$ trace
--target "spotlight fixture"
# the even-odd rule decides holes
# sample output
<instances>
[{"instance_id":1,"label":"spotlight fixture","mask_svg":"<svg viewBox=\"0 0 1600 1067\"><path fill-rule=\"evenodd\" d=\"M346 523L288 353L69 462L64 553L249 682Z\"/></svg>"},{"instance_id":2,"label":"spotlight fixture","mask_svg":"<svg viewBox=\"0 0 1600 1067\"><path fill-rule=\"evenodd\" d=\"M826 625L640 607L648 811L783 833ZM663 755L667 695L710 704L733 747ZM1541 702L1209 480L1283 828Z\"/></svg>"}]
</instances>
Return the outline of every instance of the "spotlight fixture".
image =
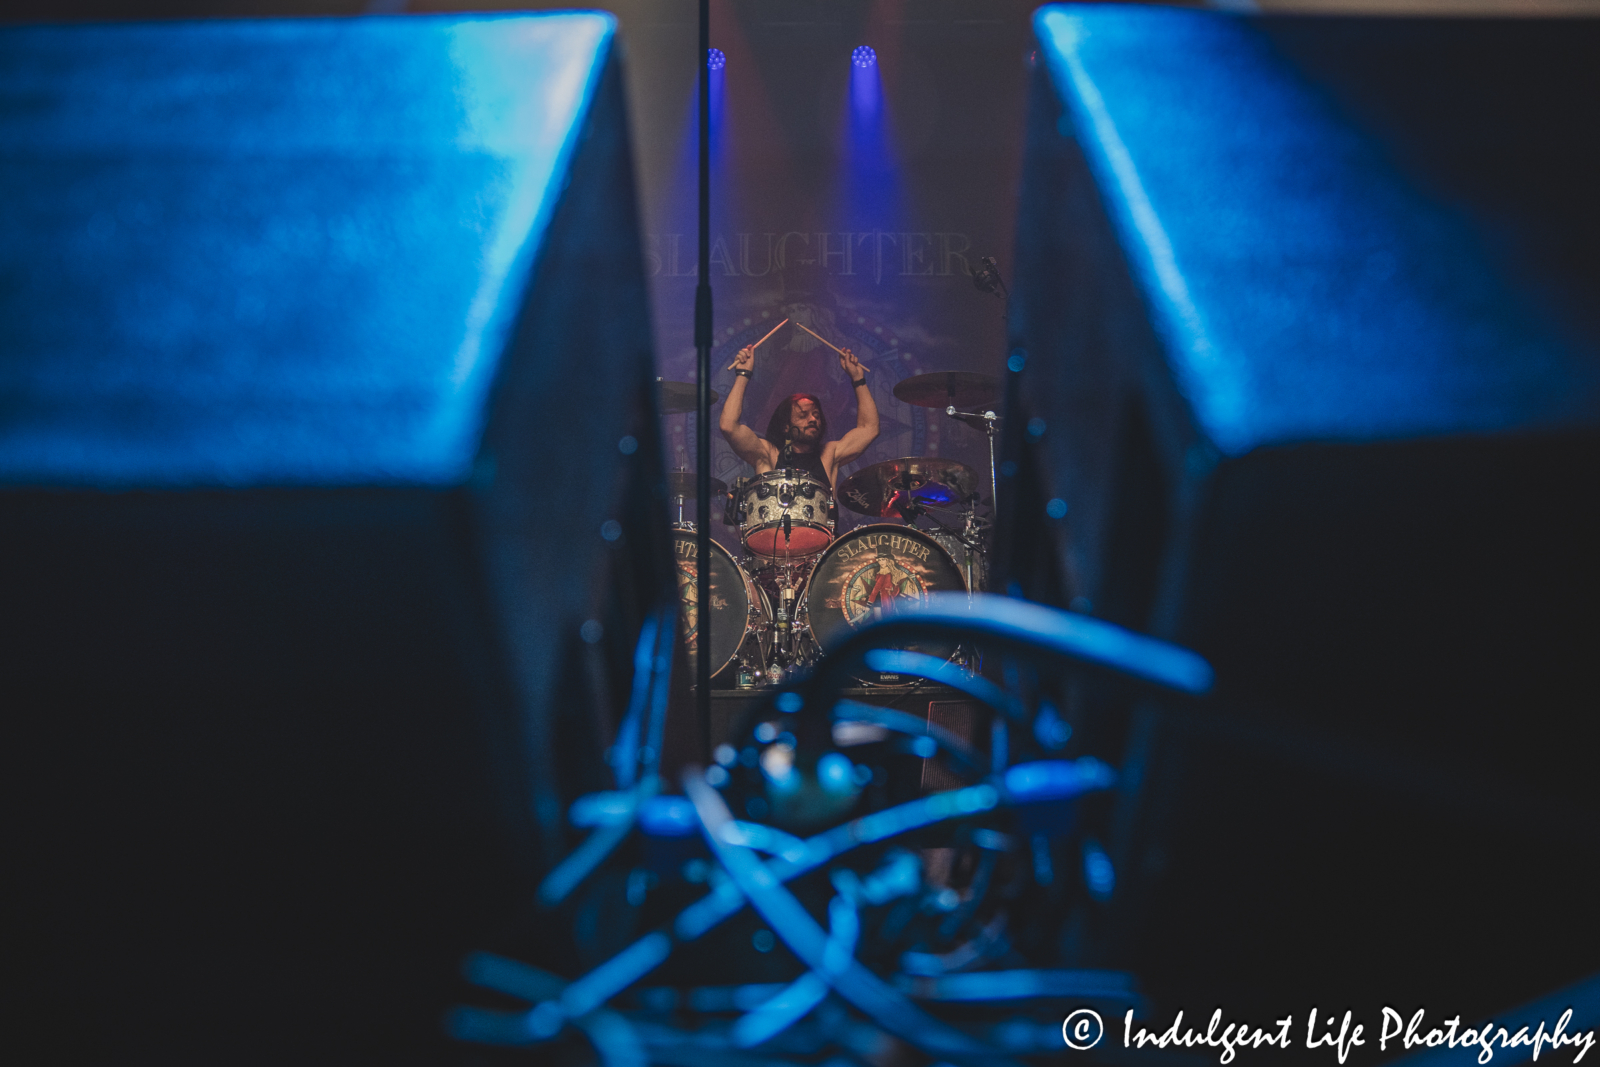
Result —
<instances>
[{"instance_id":1,"label":"spotlight fixture","mask_svg":"<svg viewBox=\"0 0 1600 1067\"><path fill-rule=\"evenodd\" d=\"M862 45L854 49L852 53L852 62L854 66L861 68L876 66L877 58L875 50L871 46Z\"/></svg>"},{"instance_id":2,"label":"spotlight fixture","mask_svg":"<svg viewBox=\"0 0 1600 1067\"><path fill-rule=\"evenodd\" d=\"M716 48L710 48L708 52L707 65L709 70L722 70L726 64L726 57L724 52Z\"/></svg>"}]
</instances>

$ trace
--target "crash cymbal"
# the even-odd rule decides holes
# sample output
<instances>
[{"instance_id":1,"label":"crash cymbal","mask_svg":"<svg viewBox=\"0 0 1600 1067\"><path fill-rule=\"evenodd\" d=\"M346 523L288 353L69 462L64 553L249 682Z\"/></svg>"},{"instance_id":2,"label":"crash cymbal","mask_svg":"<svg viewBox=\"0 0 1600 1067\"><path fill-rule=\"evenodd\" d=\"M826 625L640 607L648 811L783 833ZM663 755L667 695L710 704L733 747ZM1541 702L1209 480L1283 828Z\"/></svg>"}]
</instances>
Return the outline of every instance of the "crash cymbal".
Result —
<instances>
[{"instance_id":1,"label":"crash cymbal","mask_svg":"<svg viewBox=\"0 0 1600 1067\"><path fill-rule=\"evenodd\" d=\"M993 376L979 373L952 371L940 371L913 376L898 383L893 390L894 396L905 403L923 407L944 408L953 405L960 408L993 407L999 401L1001 394L1000 380Z\"/></svg>"},{"instance_id":2,"label":"crash cymbal","mask_svg":"<svg viewBox=\"0 0 1600 1067\"><path fill-rule=\"evenodd\" d=\"M669 496L676 497L695 498L697 494L697 475L687 471L672 471L667 473ZM714 477L710 480L711 496L715 498L727 493L728 486L722 481Z\"/></svg>"},{"instance_id":3,"label":"crash cymbal","mask_svg":"<svg viewBox=\"0 0 1600 1067\"><path fill-rule=\"evenodd\" d=\"M690 382L667 381L658 377L657 383L661 414L674 414L695 411L697 407L697 384ZM711 403L715 404L721 398L716 391L712 390L710 396Z\"/></svg>"},{"instance_id":4,"label":"crash cymbal","mask_svg":"<svg viewBox=\"0 0 1600 1067\"><path fill-rule=\"evenodd\" d=\"M913 457L880 462L856 472L840 486L840 502L852 511L876 517L904 517L909 508L954 506L969 497L977 482L974 470L958 461L927 457Z\"/></svg>"}]
</instances>

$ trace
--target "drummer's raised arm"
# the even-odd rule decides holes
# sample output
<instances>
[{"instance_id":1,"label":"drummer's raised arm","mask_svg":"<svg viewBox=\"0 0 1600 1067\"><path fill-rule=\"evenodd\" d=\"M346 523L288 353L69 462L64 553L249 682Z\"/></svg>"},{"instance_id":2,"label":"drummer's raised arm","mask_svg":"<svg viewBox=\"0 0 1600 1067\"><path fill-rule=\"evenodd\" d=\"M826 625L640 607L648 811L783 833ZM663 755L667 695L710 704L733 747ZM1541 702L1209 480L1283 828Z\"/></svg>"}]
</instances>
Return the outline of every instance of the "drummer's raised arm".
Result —
<instances>
[{"instance_id":1,"label":"drummer's raised arm","mask_svg":"<svg viewBox=\"0 0 1600 1067\"><path fill-rule=\"evenodd\" d=\"M878 412L870 388L867 384L867 373L851 350L845 349L840 359L840 366L851 379L858 408L857 425L840 438L834 451L832 470L859 457L879 435L879 421Z\"/></svg>"},{"instance_id":2,"label":"drummer's raised arm","mask_svg":"<svg viewBox=\"0 0 1600 1067\"><path fill-rule=\"evenodd\" d=\"M743 402L754 360L754 347L747 347L740 350L734 362L735 376L719 417L719 429L740 458L753 466L757 466L765 457L762 439L741 422Z\"/></svg>"}]
</instances>

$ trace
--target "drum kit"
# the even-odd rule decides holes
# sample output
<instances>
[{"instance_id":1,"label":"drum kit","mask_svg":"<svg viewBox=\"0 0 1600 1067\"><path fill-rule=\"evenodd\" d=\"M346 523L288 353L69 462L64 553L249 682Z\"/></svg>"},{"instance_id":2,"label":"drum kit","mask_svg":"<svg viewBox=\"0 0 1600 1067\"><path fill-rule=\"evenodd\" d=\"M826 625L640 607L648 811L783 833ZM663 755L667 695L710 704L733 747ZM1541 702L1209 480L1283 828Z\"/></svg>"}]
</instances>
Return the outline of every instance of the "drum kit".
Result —
<instances>
[{"instance_id":1,"label":"drum kit","mask_svg":"<svg viewBox=\"0 0 1600 1067\"><path fill-rule=\"evenodd\" d=\"M987 518L979 516L978 475L964 463L935 457L911 457L875 463L844 479L837 491L805 470L777 469L736 481L732 487L711 478L712 498L723 500L723 524L739 530L739 554L711 540L710 605L698 603L696 525L684 520L684 503L697 495L693 473L672 471L667 484L678 508L673 537L685 640L692 668L702 648L710 655L713 686L744 688L779 684L794 672L808 669L824 647L853 628L933 592L974 592L986 589L988 578ZM987 375L937 371L905 379L893 390L896 398L919 407L944 408L947 415L986 433L990 447L990 505L994 498L994 447L999 381ZM661 381L664 412L693 410L693 386ZM876 521L838 534L838 505ZM900 685L894 675L871 675L860 680L869 685ZM919 650L945 658L962 657L961 649L928 647Z\"/></svg>"}]
</instances>

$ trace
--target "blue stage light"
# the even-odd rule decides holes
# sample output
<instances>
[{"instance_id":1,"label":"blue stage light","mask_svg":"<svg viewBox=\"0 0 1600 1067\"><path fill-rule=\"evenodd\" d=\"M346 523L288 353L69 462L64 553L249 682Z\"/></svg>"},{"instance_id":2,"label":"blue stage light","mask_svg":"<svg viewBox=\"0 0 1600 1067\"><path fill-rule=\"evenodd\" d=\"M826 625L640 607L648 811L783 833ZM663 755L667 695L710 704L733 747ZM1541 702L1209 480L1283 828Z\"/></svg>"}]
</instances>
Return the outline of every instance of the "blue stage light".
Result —
<instances>
[{"instance_id":1,"label":"blue stage light","mask_svg":"<svg viewBox=\"0 0 1600 1067\"><path fill-rule=\"evenodd\" d=\"M854 66L862 68L876 66L877 58L875 50L871 46L862 45L854 49L852 53L852 62Z\"/></svg>"},{"instance_id":2,"label":"blue stage light","mask_svg":"<svg viewBox=\"0 0 1600 1067\"><path fill-rule=\"evenodd\" d=\"M716 48L711 48L708 52L707 66L711 70L722 70L726 64L726 57L724 52Z\"/></svg>"}]
</instances>

